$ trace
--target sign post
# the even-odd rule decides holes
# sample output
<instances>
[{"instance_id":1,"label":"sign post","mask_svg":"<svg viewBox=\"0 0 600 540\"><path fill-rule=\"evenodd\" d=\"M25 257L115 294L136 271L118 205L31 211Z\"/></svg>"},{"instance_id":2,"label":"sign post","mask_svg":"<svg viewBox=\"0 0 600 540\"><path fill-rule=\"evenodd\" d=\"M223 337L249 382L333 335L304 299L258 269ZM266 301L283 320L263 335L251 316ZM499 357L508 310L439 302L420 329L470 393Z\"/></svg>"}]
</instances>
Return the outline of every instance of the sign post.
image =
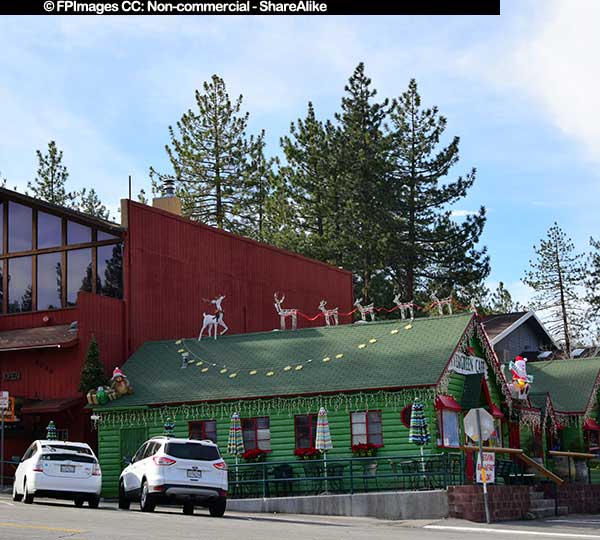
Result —
<instances>
[{"instance_id":1,"label":"sign post","mask_svg":"<svg viewBox=\"0 0 600 540\"><path fill-rule=\"evenodd\" d=\"M5 412L9 407L9 395L8 391L0 391L0 413L1 417L0 438L0 490L4 489L4 438L5 416Z\"/></svg>"},{"instance_id":2,"label":"sign post","mask_svg":"<svg viewBox=\"0 0 600 540\"><path fill-rule=\"evenodd\" d=\"M464 423L465 433L472 439L478 442L479 450L479 462L481 465L481 477L483 488L485 514L487 523L491 523L489 505L486 474L483 451L483 441L489 439L495 430L494 421L493 417L484 409L476 408L469 411L464 419Z\"/></svg>"}]
</instances>

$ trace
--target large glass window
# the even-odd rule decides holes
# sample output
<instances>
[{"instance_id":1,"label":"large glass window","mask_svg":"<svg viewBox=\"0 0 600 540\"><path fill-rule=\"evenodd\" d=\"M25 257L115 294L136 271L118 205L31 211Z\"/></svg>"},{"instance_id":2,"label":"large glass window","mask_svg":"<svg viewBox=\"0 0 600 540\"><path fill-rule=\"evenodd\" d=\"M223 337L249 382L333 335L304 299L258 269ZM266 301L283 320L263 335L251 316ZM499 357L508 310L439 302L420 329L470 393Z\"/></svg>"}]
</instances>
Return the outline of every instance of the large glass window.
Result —
<instances>
[{"instance_id":1,"label":"large glass window","mask_svg":"<svg viewBox=\"0 0 600 540\"><path fill-rule=\"evenodd\" d=\"M0 200L0 253L4 253L3 231L4 223L4 213L3 215L4 207L4 202Z\"/></svg>"},{"instance_id":2,"label":"large glass window","mask_svg":"<svg viewBox=\"0 0 600 540\"><path fill-rule=\"evenodd\" d=\"M270 450L271 449L270 438L270 422L269 417L261 417L257 418L246 418L241 420L242 431L245 449L248 450L253 449Z\"/></svg>"},{"instance_id":3,"label":"large glass window","mask_svg":"<svg viewBox=\"0 0 600 540\"><path fill-rule=\"evenodd\" d=\"M68 221L67 226L67 244L73 244L86 243L91 242L92 238L91 232L91 228L72 221Z\"/></svg>"},{"instance_id":4,"label":"large glass window","mask_svg":"<svg viewBox=\"0 0 600 540\"><path fill-rule=\"evenodd\" d=\"M21 257L8 260L8 311L12 313L32 310L32 257Z\"/></svg>"},{"instance_id":5,"label":"large glass window","mask_svg":"<svg viewBox=\"0 0 600 540\"><path fill-rule=\"evenodd\" d=\"M98 230L97 233L97 239L98 241L109 240L119 240L119 237L115 235L111 234L108 233L104 231Z\"/></svg>"},{"instance_id":6,"label":"large glass window","mask_svg":"<svg viewBox=\"0 0 600 540\"><path fill-rule=\"evenodd\" d=\"M72 306L76 305L77 297L77 292L82 291L91 292L92 288L92 267L91 248L67 251L67 305Z\"/></svg>"},{"instance_id":7,"label":"large glass window","mask_svg":"<svg viewBox=\"0 0 600 540\"><path fill-rule=\"evenodd\" d=\"M372 411L370 412L355 412L351 414L352 445L369 443L378 446L383 446L381 411Z\"/></svg>"},{"instance_id":8,"label":"large glass window","mask_svg":"<svg viewBox=\"0 0 600 540\"><path fill-rule=\"evenodd\" d=\"M97 248L97 292L104 295L122 299L123 293L123 267L122 244L103 246Z\"/></svg>"},{"instance_id":9,"label":"large glass window","mask_svg":"<svg viewBox=\"0 0 600 540\"><path fill-rule=\"evenodd\" d=\"M40 255L38 256L37 263L37 310L57 309L61 307L62 303L62 252L56 252Z\"/></svg>"},{"instance_id":10,"label":"large glass window","mask_svg":"<svg viewBox=\"0 0 600 540\"><path fill-rule=\"evenodd\" d=\"M214 420L203 420L201 421L197 421L189 422L188 426L189 428L189 439L206 440L210 440L215 443L217 442L217 422Z\"/></svg>"},{"instance_id":11,"label":"large glass window","mask_svg":"<svg viewBox=\"0 0 600 540\"><path fill-rule=\"evenodd\" d=\"M8 211L8 252L27 251L32 249L32 208L10 201Z\"/></svg>"},{"instance_id":12,"label":"large glass window","mask_svg":"<svg viewBox=\"0 0 600 540\"><path fill-rule=\"evenodd\" d=\"M37 233L37 248L41 249L61 246L62 242L62 220L60 217L40 211L38 212Z\"/></svg>"},{"instance_id":13,"label":"large glass window","mask_svg":"<svg viewBox=\"0 0 600 540\"><path fill-rule=\"evenodd\" d=\"M315 446L317 419L317 414L312 414L310 415L299 415L295 416L295 448L300 449L311 448Z\"/></svg>"}]
</instances>

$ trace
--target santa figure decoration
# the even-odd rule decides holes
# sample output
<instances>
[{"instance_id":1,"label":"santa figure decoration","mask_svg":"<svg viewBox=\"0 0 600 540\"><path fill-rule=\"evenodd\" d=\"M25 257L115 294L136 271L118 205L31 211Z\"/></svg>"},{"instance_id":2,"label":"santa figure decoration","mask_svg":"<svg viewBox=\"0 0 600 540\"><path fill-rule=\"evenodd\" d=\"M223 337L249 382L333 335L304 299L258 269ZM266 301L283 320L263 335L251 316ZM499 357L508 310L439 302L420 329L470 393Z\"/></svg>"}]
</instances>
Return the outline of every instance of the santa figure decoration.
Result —
<instances>
[{"instance_id":1,"label":"santa figure decoration","mask_svg":"<svg viewBox=\"0 0 600 540\"><path fill-rule=\"evenodd\" d=\"M530 385L533 381L533 376L527 374L526 363L527 363L527 359L521 356L516 356L514 362L509 362L509 368L512 375L512 379L513 393L517 399L526 399L529 393Z\"/></svg>"},{"instance_id":2,"label":"santa figure decoration","mask_svg":"<svg viewBox=\"0 0 600 540\"><path fill-rule=\"evenodd\" d=\"M111 386L119 396L121 396L133 393L133 389L130 385L126 375L122 371L119 367L115 367L111 380Z\"/></svg>"}]
</instances>

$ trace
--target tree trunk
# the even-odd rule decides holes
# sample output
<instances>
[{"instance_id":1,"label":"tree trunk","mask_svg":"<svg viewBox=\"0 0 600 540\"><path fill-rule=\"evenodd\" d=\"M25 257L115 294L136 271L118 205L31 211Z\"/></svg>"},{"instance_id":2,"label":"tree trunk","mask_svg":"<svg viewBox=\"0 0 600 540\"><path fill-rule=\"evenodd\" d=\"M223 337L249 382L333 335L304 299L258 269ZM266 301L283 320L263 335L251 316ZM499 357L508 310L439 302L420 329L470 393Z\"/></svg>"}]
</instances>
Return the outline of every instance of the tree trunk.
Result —
<instances>
[{"instance_id":1,"label":"tree trunk","mask_svg":"<svg viewBox=\"0 0 600 540\"><path fill-rule=\"evenodd\" d=\"M556 245L556 260L558 276L558 281L560 293L560 302L563 322L565 343L565 348L568 356L570 357L571 353L571 342L569 332L566 304L565 303L564 287L562 271L558 250L558 245Z\"/></svg>"}]
</instances>

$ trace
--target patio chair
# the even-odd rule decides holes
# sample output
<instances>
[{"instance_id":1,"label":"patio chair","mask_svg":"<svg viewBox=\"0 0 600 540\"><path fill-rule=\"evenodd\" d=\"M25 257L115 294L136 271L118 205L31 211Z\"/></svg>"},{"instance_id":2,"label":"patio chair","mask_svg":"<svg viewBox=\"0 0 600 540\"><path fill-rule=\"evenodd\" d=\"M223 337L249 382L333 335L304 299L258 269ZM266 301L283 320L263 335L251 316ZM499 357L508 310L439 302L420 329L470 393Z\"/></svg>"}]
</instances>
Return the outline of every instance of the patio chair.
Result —
<instances>
[{"instance_id":1,"label":"patio chair","mask_svg":"<svg viewBox=\"0 0 600 540\"><path fill-rule=\"evenodd\" d=\"M369 482L374 481L376 489L378 489L378 481L377 476L378 462L370 462L362 464L363 470L362 479L363 477L364 490L367 491L369 490Z\"/></svg>"},{"instance_id":2,"label":"patio chair","mask_svg":"<svg viewBox=\"0 0 600 540\"><path fill-rule=\"evenodd\" d=\"M344 464L329 464L327 468L328 488L332 491L343 492L344 476L344 468L347 466Z\"/></svg>"},{"instance_id":3,"label":"patio chair","mask_svg":"<svg viewBox=\"0 0 600 540\"><path fill-rule=\"evenodd\" d=\"M294 476L292 467L288 464L281 464L273 468L273 476L277 481L272 483L273 485L273 491L275 496L287 496L293 493L293 488L294 484L292 480Z\"/></svg>"},{"instance_id":4,"label":"patio chair","mask_svg":"<svg viewBox=\"0 0 600 540\"><path fill-rule=\"evenodd\" d=\"M418 488L419 484L420 478L422 478L422 471L418 470L420 465L418 461L412 460L406 460L399 463L401 473L403 481L404 489L414 489Z\"/></svg>"},{"instance_id":5,"label":"patio chair","mask_svg":"<svg viewBox=\"0 0 600 540\"><path fill-rule=\"evenodd\" d=\"M321 463L304 463L302 467L303 467L304 475L306 477L307 487L307 491L314 493L318 493L322 491L323 477L323 467Z\"/></svg>"}]
</instances>

